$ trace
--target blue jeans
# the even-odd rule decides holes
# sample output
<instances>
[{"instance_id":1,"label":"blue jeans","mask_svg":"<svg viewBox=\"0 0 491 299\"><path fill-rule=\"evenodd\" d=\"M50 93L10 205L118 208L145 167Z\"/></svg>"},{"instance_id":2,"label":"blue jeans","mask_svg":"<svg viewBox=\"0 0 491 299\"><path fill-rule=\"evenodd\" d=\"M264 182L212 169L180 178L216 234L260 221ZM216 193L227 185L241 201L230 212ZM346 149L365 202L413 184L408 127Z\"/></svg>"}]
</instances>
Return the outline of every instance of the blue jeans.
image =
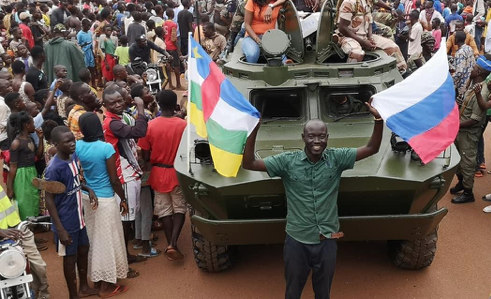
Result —
<instances>
[{"instance_id":1,"label":"blue jeans","mask_svg":"<svg viewBox=\"0 0 491 299\"><path fill-rule=\"evenodd\" d=\"M331 287L335 269L337 250L337 244L335 239L327 239L323 240L318 244L305 244L297 241L287 234L284 246L284 254L285 274L286 286L285 299L300 299L303 290L310 272L313 271L312 276L312 284L316 299L329 299Z\"/></svg>"},{"instance_id":2,"label":"blue jeans","mask_svg":"<svg viewBox=\"0 0 491 299\"><path fill-rule=\"evenodd\" d=\"M480 50L481 46L481 40L483 32L483 27L476 25L475 28L475 42L477 46L478 50Z\"/></svg>"},{"instance_id":3,"label":"blue jeans","mask_svg":"<svg viewBox=\"0 0 491 299\"><path fill-rule=\"evenodd\" d=\"M244 38L244 39L241 46L242 50L246 57L246 61L250 63L257 63L260 55L260 49L258 43L249 36L248 36ZM259 36L260 39L263 36Z\"/></svg>"}]
</instances>

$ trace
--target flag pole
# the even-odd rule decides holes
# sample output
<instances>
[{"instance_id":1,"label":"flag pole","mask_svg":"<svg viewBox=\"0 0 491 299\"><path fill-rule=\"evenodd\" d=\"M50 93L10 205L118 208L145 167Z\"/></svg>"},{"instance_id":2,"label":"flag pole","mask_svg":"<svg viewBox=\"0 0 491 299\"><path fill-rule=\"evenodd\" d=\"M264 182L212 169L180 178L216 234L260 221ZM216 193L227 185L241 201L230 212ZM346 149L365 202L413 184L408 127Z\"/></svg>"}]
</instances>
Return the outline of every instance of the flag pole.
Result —
<instances>
[{"instance_id":1,"label":"flag pole","mask_svg":"<svg viewBox=\"0 0 491 299\"><path fill-rule=\"evenodd\" d=\"M193 38L191 32L188 32L188 71L187 77L188 85L188 91L187 108L186 106L187 114L187 160L188 170L191 175L193 175L193 173L191 167L191 162L190 158L191 152L191 130L190 123L191 115L190 117L191 107L191 95L192 97L191 83L189 71L189 62L191 58L191 38Z\"/></svg>"}]
</instances>

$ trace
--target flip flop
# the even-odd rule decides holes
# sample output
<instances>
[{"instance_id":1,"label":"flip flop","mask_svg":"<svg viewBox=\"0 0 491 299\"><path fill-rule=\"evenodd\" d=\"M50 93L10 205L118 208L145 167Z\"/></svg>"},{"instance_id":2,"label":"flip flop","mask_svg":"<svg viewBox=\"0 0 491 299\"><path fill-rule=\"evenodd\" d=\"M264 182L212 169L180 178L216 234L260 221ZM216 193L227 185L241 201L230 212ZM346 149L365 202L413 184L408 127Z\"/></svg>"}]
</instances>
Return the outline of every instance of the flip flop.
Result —
<instances>
[{"instance_id":1,"label":"flip flop","mask_svg":"<svg viewBox=\"0 0 491 299\"><path fill-rule=\"evenodd\" d=\"M135 245L137 244L133 245L133 249L138 250L143 248L143 246L141 245ZM150 246L152 247L156 247L157 245L157 244L152 242L151 240L150 242Z\"/></svg>"},{"instance_id":2,"label":"flip flop","mask_svg":"<svg viewBox=\"0 0 491 299\"><path fill-rule=\"evenodd\" d=\"M127 286L123 286L117 285L117 287L109 294L104 295L100 295L99 294L100 298L108 298L116 296L125 292L129 289L128 288Z\"/></svg>"},{"instance_id":3,"label":"flip flop","mask_svg":"<svg viewBox=\"0 0 491 299\"><path fill-rule=\"evenodd\" d=\"M66 187L63 183L56 181L47 181L42 179L36 178L32 178L32 183L37 189L44 190L50 193L55 194L61 194L66 192Z\"/></svg>"},{"instance_id":4,"label":"flip flop","mask_svg":"<svg viewBox=\"0 0 491 299\"><path fill-rule=\"evenodd\" d=\"M151 249L150 253L147 254L143 253L139 253L138 256L141 256L146 258L150 258L157 257L161 255L162 251L154 248L151 248Z\"/></svg>"},{"instance_id":5,"label":"flip flop","mask_svg":"<svg viewBox=\"0 0 491 299\"><path fill-rule=\"evenodd\" d=\"M169 261L174 261L182 259L184 257L180 251L175 248L171 246L168 246L165 250L164 252L166 256Z\"/></svg>"},{"instance_id":6,"label":"flip flop","mask_svg":"<svg viewBox=\"0 0 491 299\"><path fill-rule=\"evenodd\" d=\"M139 276L140 274L139 272L133 269L129 268L128 269L127 278L135 278Z\"/></svg>"}]
</instances>

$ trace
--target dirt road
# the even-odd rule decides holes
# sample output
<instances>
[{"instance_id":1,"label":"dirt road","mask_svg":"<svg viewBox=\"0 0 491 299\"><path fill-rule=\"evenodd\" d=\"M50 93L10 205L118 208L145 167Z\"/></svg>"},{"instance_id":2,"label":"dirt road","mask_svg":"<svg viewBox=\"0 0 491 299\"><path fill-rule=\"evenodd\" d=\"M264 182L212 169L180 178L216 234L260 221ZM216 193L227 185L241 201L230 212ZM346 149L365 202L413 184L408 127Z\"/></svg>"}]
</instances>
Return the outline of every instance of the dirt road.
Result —
<instances>
[{"instance_id":1,"label":"dirt road","mask_svg":"<svg viewBox=\"0 0 491 299\"><path fill-rule=\"evenodd\" d=\"M476 202L462 205L454 205L450 203L451 195L447 194L440 202L440 206L448 206L449 212L440 225L438 246L436 258L429 268L418 271L401 270L393 266L387 255L387 247L385 242L339 242L337 268L332 293L332 298L395 298L402 299L411 298L480 299L489 298L491 291L491 215L483 213L482 208L487 204L479 198L483 195L491 192L491 174L485 174L484 178L477 178L475 190ZM204 273L196 268L191 247L189 221L187 221L180 240L180 247L186 257L182 262L169 262L162 256L131 266L141 273L140 277L123 281L130 287L129 292L115 298L136 298L140 299L155 298L228 298L284 298L284 285L283 277L282 246L244 246L239 249L240 258L235 267L223 273L214 274ZM49 250L42 253L48 265L49 281L53 299L68 298L62 270L62 259L57 257L53 244L49 242ZM313 298L313 291L309 280L305 289L303 298ZM163 250L165 246L164 235L159 231L160 238L157 248ZM488 141L487 157L491 157ZM44 233L44 237L51 238L51 233ZM491 159L488 163L488 169L491 169ZM488 129L487 135L489 141L491 136Z\"/></svg>"}]
</instances>

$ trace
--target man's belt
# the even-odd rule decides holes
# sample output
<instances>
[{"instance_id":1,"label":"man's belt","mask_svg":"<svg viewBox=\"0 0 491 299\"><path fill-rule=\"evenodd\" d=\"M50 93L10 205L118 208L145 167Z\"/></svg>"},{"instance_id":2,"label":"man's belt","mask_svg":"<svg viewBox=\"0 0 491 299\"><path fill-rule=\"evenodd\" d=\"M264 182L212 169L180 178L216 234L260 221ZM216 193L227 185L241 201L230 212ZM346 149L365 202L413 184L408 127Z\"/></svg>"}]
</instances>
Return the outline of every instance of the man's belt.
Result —
<instances>
[{"instance_id":1,"label":"man's belt","mask_svg":"<svg viewBox=\"0 0 491 299\"><path fill-rule=\"evenodd\" d=\"M323 241L321 240L332 239L338 239L344 237L344 233L342 232L334 232L336 233L331 233L331 238L326 238L324 235L320 234L320 240Z\"/></svg>"},{"instance_id":2,"label":"man's belt","mask_svg":"<svg viewBox=\"0 0 491 299\"><path fill-rule=\"evenodd\" d=\"M165 164L159 163L155 163L151 165L154 166L164 168L174 168L174 166L172 165Z\"/></svg>"}]
</instances>

